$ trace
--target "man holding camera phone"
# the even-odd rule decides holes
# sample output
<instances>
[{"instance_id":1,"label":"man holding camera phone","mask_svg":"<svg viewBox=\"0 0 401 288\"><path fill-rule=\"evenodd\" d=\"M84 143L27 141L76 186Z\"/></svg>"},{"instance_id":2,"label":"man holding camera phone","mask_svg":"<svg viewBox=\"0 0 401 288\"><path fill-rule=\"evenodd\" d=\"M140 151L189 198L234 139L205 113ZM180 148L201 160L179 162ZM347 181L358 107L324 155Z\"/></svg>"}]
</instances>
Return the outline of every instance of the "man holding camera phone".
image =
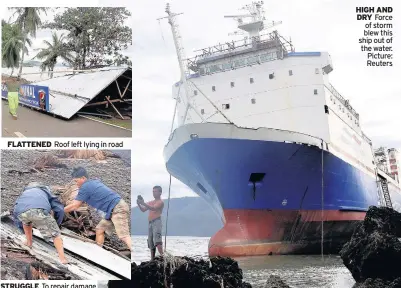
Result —
<instances>
[{"instance_id":1,"label":"man holding camera phone","mask_svg":"<svg viewBox=\"0 0 401 288\"><path fill-rule=\"evenodd\" d=\"M162 189L160 186L153 186L153 192L154 200L147 203L144 202L143 198L139 195L137 200L137 204L139 208L143 213L149 210L149 214L148 218L149 222L148 239L148 246L151 251L151 260L153 260L155 256L156 250L157 249L160 255L163 256L162 237L162 224L161 217L164 206L163 200L161 199Z\"/></svg>"}]
</instances>

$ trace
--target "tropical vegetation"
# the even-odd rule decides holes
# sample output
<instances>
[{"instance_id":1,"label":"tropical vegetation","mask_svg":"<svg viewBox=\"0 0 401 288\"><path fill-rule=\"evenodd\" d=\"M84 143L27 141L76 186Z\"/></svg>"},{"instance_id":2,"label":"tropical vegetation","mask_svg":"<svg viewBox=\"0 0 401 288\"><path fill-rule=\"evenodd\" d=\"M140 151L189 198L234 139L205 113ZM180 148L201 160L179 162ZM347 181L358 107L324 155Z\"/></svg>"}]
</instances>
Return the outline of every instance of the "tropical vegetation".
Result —
<instances>
[{"instance_id":1,"label":"tropical vegetation","mask_svg":"<svg viewBox=\"0 0 401 288\"><path fill-rule=\"evenodd\" d=\"M55 67L61 60L64 65L70 66L77 70L89 69L109 66L132 65L130 59L122 53L132 42L132 29L125 24L126 19L132 15L126 8L114 7L93 7L59 8L51 9L56 14L51 21L43 22L43 16L48 14L50 8L36 7L19 7L17 8L10 8L13 14L9 22L2 21L2 57L3 67L14 69L19 67L18 78L22 75L23 68L26 64L25 57L28 53L33 41L36 37L37 31L46 29L51 30L51 41L43 40L43 47L36 49L38 53L30 60L41 60L41 71L48 71L51 78Z\"/></svg>"}]
</instances>

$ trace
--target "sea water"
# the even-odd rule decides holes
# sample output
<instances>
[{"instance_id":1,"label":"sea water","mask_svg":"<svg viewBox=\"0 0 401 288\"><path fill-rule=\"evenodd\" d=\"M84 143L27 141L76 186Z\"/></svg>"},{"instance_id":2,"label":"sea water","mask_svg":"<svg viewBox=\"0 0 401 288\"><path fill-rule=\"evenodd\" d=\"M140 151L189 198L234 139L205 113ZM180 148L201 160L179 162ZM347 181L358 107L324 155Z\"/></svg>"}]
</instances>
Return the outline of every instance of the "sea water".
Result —
<instances>
[{"instance_id":1,"label":"sea water","mask_svg":"<svg viewBox=\"0 0 401 288\"><path fill-rule=\"evenodd\" d=\"M270 275L278 275L287 282L287 284L294 288L352 288L354 281L350 273L344 266L339 256L322 256L261 256L259 257L246 257L236 259L243 270L245 280L257 288L262 288L267 279ZM167 237L167 251L172 254L178 256L207 256L208 242L210 238L196 237ZM147 246L146 236L133 236L133 249L132 260L138 264L144 261L150 260L150 252Z\"/></svg>"}]
</instances>

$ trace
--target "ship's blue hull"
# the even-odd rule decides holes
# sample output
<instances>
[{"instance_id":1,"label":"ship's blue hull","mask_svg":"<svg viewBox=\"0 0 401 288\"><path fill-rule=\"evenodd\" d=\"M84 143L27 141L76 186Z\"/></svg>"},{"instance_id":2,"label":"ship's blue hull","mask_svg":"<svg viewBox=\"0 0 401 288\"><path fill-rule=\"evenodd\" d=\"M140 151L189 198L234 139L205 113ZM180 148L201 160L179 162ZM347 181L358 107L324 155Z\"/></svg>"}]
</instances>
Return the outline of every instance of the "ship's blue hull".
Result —
<instances>
[{"instance_id":1,"label":"ship's blue hull","mask_svg":"<svg viewBox=\"0 0 401 288\"><path fill-rule=\"evenodd\" d=\"M368 207L379 203L375 174L361 171L328 151L324 151L322 160L322 150L316 147L291 143L234 139L200 138L187 142L178 148L167 162L167 168L171 174L187 185L199 195L208 201L225 222L224 231L220 231L212 244L217 245L254 243L283 241L292 237L287 235L294 225L294 221L309 222L298 234L299 239L310 238L311 231L319 238L319 234L312 231L320 228L321 220L327 221L333 231L324 231L325 236L345 240L349 237L354 223L362 220ZM392 184L390 190L394 205L401 204L401 195ZM326 216L321 216L322 207ZM259 218L266 218L265 223Z\"/></svg>"}]
</instances>

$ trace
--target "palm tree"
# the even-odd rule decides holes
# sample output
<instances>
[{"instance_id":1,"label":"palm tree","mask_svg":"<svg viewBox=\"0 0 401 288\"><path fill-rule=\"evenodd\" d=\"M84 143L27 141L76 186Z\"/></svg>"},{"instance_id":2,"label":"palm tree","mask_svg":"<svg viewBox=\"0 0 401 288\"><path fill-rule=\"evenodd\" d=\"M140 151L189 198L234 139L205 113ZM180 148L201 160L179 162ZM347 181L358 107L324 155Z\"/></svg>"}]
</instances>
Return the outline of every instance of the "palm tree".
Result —
<instances>
[{"instance_id":1,"label":"palm tree","mask_svg":"<svg viewBox=\"0 0 401 288\"><path fill-rule=\"evenodd\" d=\"M27 46L31 46L32 44L30 39L25 37L20 29L17 25L10 25L7 30L7 34L4 38L2 44L2 61L4 66L8 68L12 68L11 76L13 74L14 68L19 66L21 52L28 54L28 50ZM2 33L5 33L4 29Z\"/></svg>"},{"instance_id":2,"label":"palm tree","mask_svg":"<svg viewBox=\"0 0 401 288\"><path fill-rule=\"evenodd\" d=\"M40 12L46 12L47 8L39 7L15 7L17 8L12 8L18 16L16 22L22 31L25 39L27 39L29 33L32 37L36 37L36 30L40 27L42 23L40 17ZM20 67L18 75L18 78L20 78L22 71L23 63L26 50L22 50L22 53L20 61ZM27 40L22 41L25 43Z\"/></svg>"},{"instance_id":3,"label":"palm tree","mask_svg":"<svg viewBox=\"0 0 401 288\"><path fill-rule=\"evenodd\" d=\"M58 37L56 32L52 32L52 44L46 40L43 41L47 48L41 48L41 50L33 59L37 58L38 60L46 59L42 62L41 67L42 71L48 70L51 79L53 75L54 68L57 62L57 58L59 57L68 63L72 63L74 61L74 57L64 41L65 37L63 33Z\"/></svg>"}]
</instances>

